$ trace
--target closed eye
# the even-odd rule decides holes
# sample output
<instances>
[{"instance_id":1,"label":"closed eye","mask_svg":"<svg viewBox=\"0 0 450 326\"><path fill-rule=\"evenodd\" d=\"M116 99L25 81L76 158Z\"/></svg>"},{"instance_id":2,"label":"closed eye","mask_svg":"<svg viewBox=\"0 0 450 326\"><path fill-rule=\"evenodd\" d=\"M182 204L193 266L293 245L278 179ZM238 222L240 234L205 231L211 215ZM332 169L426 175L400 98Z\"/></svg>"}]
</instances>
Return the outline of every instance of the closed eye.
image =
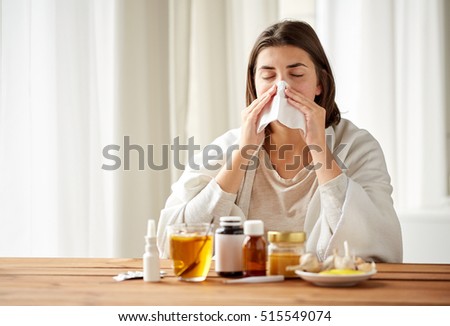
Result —
<instances>
[{"instance_id":1,"label":"closed eye","mask_svg":"<svg viewBox=\"0 0 450 326\"><path fill-rule=\"evenodd\" d=\"M302 77L305 75L301 74L291 74L291 76L296 77Z\"/></svg>"}]
</instances>

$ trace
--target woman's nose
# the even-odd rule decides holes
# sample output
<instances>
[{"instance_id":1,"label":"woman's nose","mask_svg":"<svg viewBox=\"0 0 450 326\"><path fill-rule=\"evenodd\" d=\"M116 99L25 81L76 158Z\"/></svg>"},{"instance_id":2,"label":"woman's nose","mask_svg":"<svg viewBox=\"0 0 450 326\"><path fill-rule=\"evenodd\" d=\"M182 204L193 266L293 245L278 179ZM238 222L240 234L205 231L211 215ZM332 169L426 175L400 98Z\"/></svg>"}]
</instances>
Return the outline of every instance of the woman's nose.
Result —
<instances>
[{"instance_id":1,"label":"woman's nose","mask_svg":"<svg viewBox=\"0 0 450 326\"><path fill-rule=\"evenodd\" d=\"M270 86L271 87L275 86L277 89L279 84L281 81L284 81L282 77L278 77L274 79Z\"/></svg>"},{"instance_id":2,"label":"woman's nose","mask_svg":"<svg viewBox=\"0 0 450 326\"><path fill-rule=\"evenodd\" d=\"M281 82L285 82L283 83L287 84L286 80L287 79L283 77L285 76L280 75L279 78L278 76L274 82L276 86L277 85Z\"/></svg>"},{"instance_id":3,"label":"woman's nose","mask_svg":"<svg viewBox=\"0 0 450 326\"><path fill-rule=\"evenodd\" d=\"M287 86L288 85L287 82L282 78L279 79L278 78L275 84L277 88L277 91L279 91L280 87L283 88L283 91Z\"/></svg>"}]
</instances>

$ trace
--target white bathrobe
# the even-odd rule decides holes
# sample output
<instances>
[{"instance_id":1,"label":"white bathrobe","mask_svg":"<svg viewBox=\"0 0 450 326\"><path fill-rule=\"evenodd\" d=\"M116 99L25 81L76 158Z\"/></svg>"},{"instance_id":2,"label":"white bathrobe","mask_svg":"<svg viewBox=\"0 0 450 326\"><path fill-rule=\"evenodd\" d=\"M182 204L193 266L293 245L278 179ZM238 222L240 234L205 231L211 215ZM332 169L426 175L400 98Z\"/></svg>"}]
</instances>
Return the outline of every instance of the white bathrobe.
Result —
<instances>
[{"instance_id":1,"label":"white bathrobe","mask_svg":"<svg viewBox=\"0 0 450 326\"><path fill-rule=\"evenodd\" d=\"M342 119L339 124L326 129L327 143L338 163L342 162L342 175L318 187L308 206L304 225L298 227L307 233L306 251L316 253L319 259L323 260L332 253L335 248L341 251L344 241L348 241L353 254L368 259L385 262L402 262L402 238L400 225L393 205L392 188L383 153L379 144L369 132L358 128L348 120ZM172 185L172 192L161 212L158 227L158 246L162 257L167 258L169 254L167 234L167 226L175 223L188 222L210 222L213 216L217 224L220 216L238 215L245 220L248 212L255 173L255 169L247 169L238 194L225 193L216 182L215 177L231 153L232 148L236 149L239 142L240 129L233 129L219 137L206 148L210 151L198 153L190 163L178 181Z\"/></svg>"}]
</instances>

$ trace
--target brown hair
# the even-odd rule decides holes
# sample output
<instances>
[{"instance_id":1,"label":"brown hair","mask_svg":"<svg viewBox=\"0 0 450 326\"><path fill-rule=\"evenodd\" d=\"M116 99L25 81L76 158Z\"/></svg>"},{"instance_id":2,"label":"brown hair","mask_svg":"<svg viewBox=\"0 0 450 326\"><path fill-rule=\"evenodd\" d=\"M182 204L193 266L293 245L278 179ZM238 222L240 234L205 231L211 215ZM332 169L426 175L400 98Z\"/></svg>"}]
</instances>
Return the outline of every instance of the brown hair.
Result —
<instances>
[{"instance_id":1,"label":"brown hair","mask_svg":"<svg viewBox=\"0 0 450 326\"><path fill-rule=\"evenodd\" d=\"M263 31L257 39L253 48L250 54L247 73L247 81L246 100L248 106L256 99L255 74L257 57L264 48L291 45L302 49L308 53L312 60L315 66L317 76L322 89L321 94L315 97L315 102L326 110L326 115L325 128L339 123L341 118L339 109L335 101L335 84L331 68L323 48L317 35L311 26L305 22L295 21L284 21L274 24Z\"/></svg>"}]
</instances>

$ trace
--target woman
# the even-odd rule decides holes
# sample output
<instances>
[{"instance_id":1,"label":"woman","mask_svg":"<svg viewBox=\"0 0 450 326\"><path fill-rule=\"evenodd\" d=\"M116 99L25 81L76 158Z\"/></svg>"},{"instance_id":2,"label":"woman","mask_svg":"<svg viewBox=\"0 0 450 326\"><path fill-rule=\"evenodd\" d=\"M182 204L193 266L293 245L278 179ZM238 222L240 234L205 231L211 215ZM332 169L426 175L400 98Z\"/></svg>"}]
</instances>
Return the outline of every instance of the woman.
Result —
<instances>
[{"instance_id":1,"label":"woman","mask_svg":"<svg viewBox=\"0 0 450 326\"><path fill-rule=\"evenodd\" d=\"M209 222L213 217L217 221L220 216L238 215L246 219L260 219L264 221L266 230L304 230L307 234L306 250L317 254L322 261L347 240L357 256L384 262L402 262L402 241L400 225L393 206L392 189L383 154L378 142L366 131L358 128L349 121L341 118L339 110L335 102L335 85L330 65L317 35L308 24L296 21L283 21L267 28L257 39L250 56L247 75L247 108L243 110L241 127L227 132L212 143L224 153L230 153L230 149L235 149L229 157L219 157L205 166L205 154L201 153L194 158L201 168L187 168L181 177L172 187L172 192L161 213L158 230L158 243L162 257L168 257L166 230L167 225L182 222ZM270 105L277 91L277 85L281 80L286 83L285 95L289 104L304 115L305 130L288 128L278 121L271 122L263 132L257 132L263 109Z\"/></svg>"}]
</instances>

